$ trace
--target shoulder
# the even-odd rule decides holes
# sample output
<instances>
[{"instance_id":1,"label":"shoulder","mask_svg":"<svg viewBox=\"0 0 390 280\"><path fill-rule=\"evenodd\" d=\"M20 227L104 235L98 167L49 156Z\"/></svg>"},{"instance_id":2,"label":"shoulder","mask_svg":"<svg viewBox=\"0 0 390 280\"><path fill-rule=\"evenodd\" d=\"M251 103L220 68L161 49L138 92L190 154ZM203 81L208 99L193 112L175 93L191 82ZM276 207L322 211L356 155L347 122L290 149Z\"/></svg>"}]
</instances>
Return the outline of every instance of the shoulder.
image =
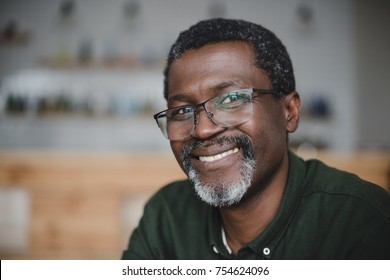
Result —
<instances>
[{"instance_id":1,"label":"shoulder","mask_svg":"<svg viewBox=\"0 0 390 280\"><path fill-rule=\"evenodd\" d=\"M318 246L316 254L316 258L325 258L380 259L389 257L390 249L390 194L383 188L360 178L356 175L330 167L318 160L305 161L296 157L292 160L301 177L300 185L296 185L296 190L301 189L301 197L295 215L296 223L292 228L292 232L299 232L298 239L304 237L304 242L317 242Z\"/></svg>"},{"instance_id":2,"label":"shoulder","mask_svg":"<svg viewBox=\"0 0 390 280\"><path fill-rule=\"evenodd\" d=\"M191 184L188 180L182 180L173 182L163 187L155 194L151 198L147 203L144 210L144 215L148 214L152 211L159 215L179 216L187 214L190 212L196 212L206 207L206 204L199 199L196 194Z\"/></svg>"},{"instance_id":3,"label":"shoulder","mask_svg":"<svg viewBox=\"0 0 390 280\"><path fill-rule=\"evenodd\" d=\"M183 247L183 244L191 244L198 234L196 230L202 232L202 226L205 228L204 221L207 216L207 207L197 198L189 180L184 180L171 183L163 187L154 195L150 199L145 205L143 215L138 226L134 231L130 239L128 248L124 253L122 258L135 259L174 259L178 258L180 252L186 252L187 245Z\"/></svg>"},{"instance_id":4,"label":"shoulder","mask_svg":"<svg viewBox=\"0 0 390 280\"><path fill-rule=\"evenodd\" d=\"M168 184L164 186L154 194L148 203L153 204L161 202L167 203L176 202L192 200L196 195L189 181L187 180L179 180L181 181L176 181Z\"/></svg>"},{"instance_id":5,"label":"shoulder","mask_svg":"<svg viewBox=\"0 0 390 280\"><path fill-rule=\"evenodd\" d=\"M318 160L310 160L304 162L307 176L306 177L304 196L309 197L307 196L319 195L332 197L333 199L337 198L341 201L352 201L355 205L362 205L375 211L387 218L390 217L390 194L383 188L377 185L362 179L354 174L333 168Z\"/></svg>"}]
</instances>

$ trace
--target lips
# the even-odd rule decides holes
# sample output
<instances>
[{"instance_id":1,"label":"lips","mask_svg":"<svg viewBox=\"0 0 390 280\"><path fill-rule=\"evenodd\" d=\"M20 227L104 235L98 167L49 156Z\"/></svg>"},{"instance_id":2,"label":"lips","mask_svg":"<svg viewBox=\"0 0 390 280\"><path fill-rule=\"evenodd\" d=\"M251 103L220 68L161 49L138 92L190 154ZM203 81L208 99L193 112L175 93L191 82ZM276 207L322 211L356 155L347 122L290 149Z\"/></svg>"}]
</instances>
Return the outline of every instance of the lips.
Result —
<instances>
[{"instance_id":1,"label":"lips","mask_svg":"<svg viewBox=\"0 0 390 280\"><path fill-rule=\"evenodd\" d=\"M209 156L199 156L199 160L202 162L213 162L221 159L232 154L239 152L239 148L237 147L234 148L226 151L224 151L224 152Z\"/></svg>"},{"instance_id":2,"label":"lips","mask_svg":"<svg viewBox=\"0 0 390 280\"><path fill-rule=\"evenodd\" d=\"M244 135L237 136L223 137L210 140L203 140L196 139L192 142L184 146L181 157L183 168L188 175L190 171L198 173L198 175L209 176L215 177L214 171L219 170L226 170L230 168L236 168L237 157L241 157L245 159L253 159L253 154L249 138Z\"/></svg>"}]
</instances>

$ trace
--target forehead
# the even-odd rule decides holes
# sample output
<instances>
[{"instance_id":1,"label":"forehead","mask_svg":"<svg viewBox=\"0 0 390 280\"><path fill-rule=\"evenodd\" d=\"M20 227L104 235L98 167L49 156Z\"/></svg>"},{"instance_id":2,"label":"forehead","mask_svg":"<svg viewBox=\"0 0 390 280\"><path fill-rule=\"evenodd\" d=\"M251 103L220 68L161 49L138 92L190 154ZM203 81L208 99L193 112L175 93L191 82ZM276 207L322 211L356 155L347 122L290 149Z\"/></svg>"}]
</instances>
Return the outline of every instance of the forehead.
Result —
<instances>
[{"instance_id":1,"label":"forehead","mask_svg":"<svg viewBox=\"0 0 390 280\"><path fill-rule=\"evenodd\" d=\"M255 60L253 50L249 43L237 41L225 42L207 45L199 49L193 49L186 52L178 59L171 64L168 79L168 99L177 94L194 94L198 92L207 92L221 84L238 84L244 87L259 87L264 88L270 84L267 75L255 66Z\"/></svg>"}]
</instances>

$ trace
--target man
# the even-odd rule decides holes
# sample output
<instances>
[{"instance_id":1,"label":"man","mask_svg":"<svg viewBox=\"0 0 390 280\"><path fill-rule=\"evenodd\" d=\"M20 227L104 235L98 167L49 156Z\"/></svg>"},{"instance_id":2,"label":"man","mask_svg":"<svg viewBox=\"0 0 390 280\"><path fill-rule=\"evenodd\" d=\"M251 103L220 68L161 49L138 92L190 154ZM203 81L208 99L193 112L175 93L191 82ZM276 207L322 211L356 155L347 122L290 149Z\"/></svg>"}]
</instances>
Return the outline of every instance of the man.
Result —
<instances>
[{"instance_id":1,"label":"man","mask_svg":"<svg viewBox=\"0 0 390 280\"><path fill-rule=\"evenodd\" d=\"M357 176L333 169L316 160L306 162L289 152L287 143L288 135L298 128L300 98L295 89L295 81L291 62L285 47L273 33L261 26L240 20L213 19L200 22L180 34L170 51L165 72L165 96L169 109L159 113L154 116L162 132L170 141L172 150L179 164L188 176L189 180L172 183L159 191L145 206L144 214L137 229L133 232L128 248L122 256L126 259L377 259L390 258L390 195L381 188L358 178Z\"/></svg>"}]
</instances>

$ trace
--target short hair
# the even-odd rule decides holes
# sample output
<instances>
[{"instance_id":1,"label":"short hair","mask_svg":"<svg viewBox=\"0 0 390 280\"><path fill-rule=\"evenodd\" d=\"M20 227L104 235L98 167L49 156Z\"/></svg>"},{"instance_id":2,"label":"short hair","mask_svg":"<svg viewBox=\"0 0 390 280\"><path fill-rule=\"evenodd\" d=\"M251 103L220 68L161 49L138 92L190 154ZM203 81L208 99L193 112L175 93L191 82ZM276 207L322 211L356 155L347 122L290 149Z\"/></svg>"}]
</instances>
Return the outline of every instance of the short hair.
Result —
<instances>
[{"instance_id":1,"label":"short hair","mask_svg":"<svg viewBox=\"0 0 390 280\"><path fill-rule=\"evenodd\" d=\"M204 46L221 42L236 41L241 41L248 42L251 46L254 52L255 59L254 63L256 67L265 72L268 76L271 82L273 90L286 94L295 91L295 81L292 64L291 60L285 47L281 41L276 37L274 33L260 25L242 20L216 18L205 20L199 22L188 29L180 33L176 41L172 46L168 55L167 62L164 72L164 98L168 99L168 79L170 67L173 61L180 58L187 50L198 49Z\"/></svg>"}]
</instances>

